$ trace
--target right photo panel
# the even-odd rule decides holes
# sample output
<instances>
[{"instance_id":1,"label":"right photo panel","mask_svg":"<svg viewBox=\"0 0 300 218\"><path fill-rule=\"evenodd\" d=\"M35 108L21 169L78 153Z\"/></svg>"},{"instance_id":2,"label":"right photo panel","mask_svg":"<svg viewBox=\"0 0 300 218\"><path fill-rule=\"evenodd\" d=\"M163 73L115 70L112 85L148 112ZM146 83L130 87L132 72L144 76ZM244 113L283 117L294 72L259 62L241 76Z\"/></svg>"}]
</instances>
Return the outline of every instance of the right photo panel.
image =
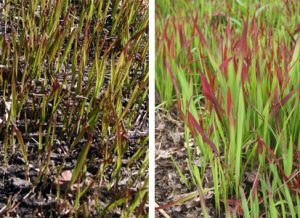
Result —
<instances>
[{"instance_id":1,"label":"right photo panel","mask_svg":"<svg viewBox=\"0 0 300 218\"><path fill-rule=\"evenodd\" d=\"M300 60L300 0L209 0L156 0L156 56L155 79L156 115L155 119L156 155L155 196L156 217L296 217L300 217Z\"/></svg>"}]
</instances>

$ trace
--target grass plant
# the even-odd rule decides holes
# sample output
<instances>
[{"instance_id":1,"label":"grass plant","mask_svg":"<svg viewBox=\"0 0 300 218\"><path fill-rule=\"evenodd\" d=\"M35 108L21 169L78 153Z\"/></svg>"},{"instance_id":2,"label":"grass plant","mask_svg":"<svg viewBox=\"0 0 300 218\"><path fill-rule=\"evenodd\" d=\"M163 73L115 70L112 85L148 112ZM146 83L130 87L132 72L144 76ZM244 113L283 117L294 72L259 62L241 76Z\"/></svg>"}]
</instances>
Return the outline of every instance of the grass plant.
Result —
<instances>
[{"instance_id":1,"label":"grass plant","mask_svg":"<svg viewBox=\"0 0 300 218\"><path fill-rule=\"evenodd\" d=\"M233 0L223 1L157 1L156 17L157 37L156 90L159 97L158 107L170 108L176 103L181 118L185 125L185 136L188 154L188 168L192 177L187 187L199 190L200 199L206 173L210 172L213 176L215 211L220 216L224 214L228 217L299 217L299 187L300 116L300 62L299 58L300 36L299 31L300 17L296 15L300 8L299 1L237 1ZM199 169L194 163L198 157L206 163ZM204 215L207 210L205 204L201 200L201 205ZM195 147L190 144L190 137L195 138ZM188 179L184 177L185 185Z\"/></svg>"},{"instance_id":2,"label":"grass plant","mask_svg":"<svg viewBox=\"0 0 300 218\"><path fill-rule=\"evenodd\" d=\"M13 164L13 158L21 154L22 159L27 167L37 163L39 174L36 180L32 180L33 188L42 181L46 186L60 176L66 169L71 170L73 176L67 184L67 191L63 193L63 188L57 188L56 195L57 208L67 204L71 205L70 215L82 216L96 211L98 215L106 216L120 210L119 214L123 217L135 216L140 217L146 214L145 205L147 201L147 150L136 147L147 147L147 137L139 132L147 119L148 77L148 10L144 1L96 0L75 1L61 0L39 0L27 1L11 0L0 4L0 108L4 109L0 116L1 165ZM125 180L125 186L118 184L124 180L124 171L133 173L130 168L141 162L143 166L134 177ZM106 206L99 201L103 190L115 193ZM57 154L63 150L63 155L59 162L53 165L50 161L53 153ZM0 212L8 215L14 212L13 205ZM130 149L132 157L128 163L124 162ZM90 168L96 164L96 174L90 174ZM71 158L77 159L73 164L67 165ZM135 144L132 149L133 140Z\"/></svg>"}]
</instances>

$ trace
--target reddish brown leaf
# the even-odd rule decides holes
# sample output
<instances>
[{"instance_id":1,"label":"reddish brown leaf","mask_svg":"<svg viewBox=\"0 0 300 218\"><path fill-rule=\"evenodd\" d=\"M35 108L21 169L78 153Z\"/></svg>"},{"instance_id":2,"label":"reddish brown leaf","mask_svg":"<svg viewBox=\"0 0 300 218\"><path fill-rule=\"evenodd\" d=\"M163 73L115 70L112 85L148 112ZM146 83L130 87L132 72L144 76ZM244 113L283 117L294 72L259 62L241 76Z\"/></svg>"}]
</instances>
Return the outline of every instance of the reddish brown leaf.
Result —
<instances>
[{"instance_id":1,"label":"reddish brown leaf","mask_svg":"<svg viewBox=\"0 0 300 218\"><path fill-rule=\"evenodd\" d=\"M184 48L185 46L185 39L184 34L183 27L181 23L179 23L178 26L179 35L181 47Z\"/></svg>"},{"instance_id":2,"label":"reddish brown leaf","mask_svg":"<svg viewBox=\"0 0 300 218\"><path fill-rule=\"evenodd\" d=\"M243 216L243 213L242 204L240 200L230 199L227 200L227 201L229 209L232 213L237 213L240 215L238 216ZM222 200L221 200L222 202L224 201Z\"/></svg>"},{"instance_id":3,"label":"reddish brown leaf","mask_svg":"<svg viewBox=\"0 0 300 218\"><path fill-rule=\"evenodd\" d=\"M257 52L259 47L258 40L258 35L259 31L257 23L255 18L255 14L252 19L250 30L251 34L252 41L254 45L253 46L255 54Z\"/></svg>"},{"instance_id":4,"label":"reddish brown leaf","mask_svg":"<svg viewBox=\"0 0 300 218\"><path fill-rule=\"evenodd\" d=\"M213 88L210 86L205 77L203 74L200 74L201 81L202 83L203 95L211 102L215 109L219 118L221 118L220 110L221 111L222 111L221 107L219 105L215 96Z\"/></svg>"},{"instance_id":5,"label":"reddish brown leaf","mask_svg":"<svg viewBox=\"0 0 300 218\"><path fill-rule=\"evenodd\" d=\"M282 108L284 106L293 95L295 93L293 89L292 91L290 91L285 97L284 96L280 102L279 102L275 100L275 104L272 105L272 111L273 115L277 115L281 107Z\"/></svg>"},{"instance_id":6,"label":"reddish brown leaf","mask_svg":"<svg viewBox=\"0 0 300 218\"><path fill-rule=\"evenodd\" d=\"M163 32L162 40L167 40L165 41L169 42L167 31L169 23L169 19L167 19L164 27Z\"/></svg>"},{"instance_id":7,"label":"reddish brown leaf","mask_svg":"<svg viewBox=\"0 0 300 218\"><path fill-rule=\"evenodd\" d=\"M198 18L198 14L197 13L196 17L192 17L194 25L194 27L198 34L200 39L200 42L205 45L205 46L208 50L208 44L198 25L197 22Z\"/></svg>"},{"instance_id":8,"label":"reddish brown leaf","mask_svg":"<svg viewBox=\"0 0 300 218\"><path fill-rule=\"evenodd\" d=\"M262 146L262 142L260 137L258 137L258 145L257 150L258 148L258 154L261 154L262 152L263 147Z\"/></svg>"},{"instance_id":9,"label":"reddish brown leaf","mask_svg":"<svg viewBox=\"0 0 300 218\"><path fill-rule=\"evenodd\" d=\"M256 175L255 179L253 183L252 190L252 198L254 201L256 196L257 197L258 188L259 182L259 170Z\"/></svg>"},{"instance_id":10,"label":"reddish brown leaf","mask_svg":"<svg viewBox=\"0 0 300 218\"><path fill-rule=\"evenodd\" d=\"M204 142L208 144L215 155L215 156L219 156L219 153L215 145L206 135L201 127L196 120L192 114L188 111L188 121L191 127L195 128L199 134L200 134Z\"/></svg>"},{"instance_id":11,"label":"reddish brown leaf","mask_svg":"<svg viewBox=\"0 0 300 218\"><path fill-rule=\"evenodd\" d=\"M175 76L168 62L166 62L166 66L171 77L173 84L173 85L175 89L177 100L177 104L180 116L183 121L184 119L184 114L181 108L180 92L179 87L176 80Z\"/></svg>"},{"instance_id":12,"label":"reddish brown leaf","mask_svg":"<svg viewBox=\"0 0 300 218\"><path fill-rule=\"evenodd\" d=\"M225 29L227 41L228 40L232 39L231 38L231 29L230 25L231 21L230 23L230 18L227 19L226 31Z\"/></svg>"},{"instance_id":13,"label":"reddish brown leaf","mask_svg":"<svg viewBox=\"0 0 300 218\"><path fill-rule=\"evenodd\" d=\"M247 16L246 22L245 22L243 31L242 36L239 43L240 55L245 58L246 58L247 54L247 40L248 24L248 18Z\"/></svg>"},{"instance_id":14,"label":"reddish brown leaf","mask_svg":"<svg viewBox=\"0 0 300 218\"><path fill-rule=\"evenodd\" d=\"M176 79L171 67L167 61L166 62L166 66L171 77L175 90L178 102L180 102L180 92L179 87L177 83Z\"/></svg>"},{"instance_id":15,"label":"reddish brown leaf","mask_svg":"<svg viewBox=\"0 0 300 218\"><path fill-rule=\"evenodd\" d=\"M229 62L234 58L232 57L229 58L222 62L223 63L219 66L223 73L225 73L225 75L227 75L227 71Z\"/></svg>"},{"instance_id":16,"label":"reddish brown leaf","mask_svg":"<svg viewBox=\"0 0 300 218\"><path fill-rule=\"evenodd\" d=\"M249 68L246 64L243 64L242 68L242 72L241 79L243 86L245 82L245 81L247 78L247 76Z\"/></svg>"},{"instance_id":17,"label":"reddish brown leaf","mask_svg":"<svg viewBox=\"0 0 300 218\"><path fill-rule=\"evenodd\" d=\"M258 82L260 83L261 82L260 73L260 63L258 59L256 62L256 77Z\"/></svg>"},{"instance_id":18,"label":"reddish brown leaf","mask_svg":"<svg viewBox=\"0 0 300 218\"><path fill-rule=\"evenodd\" d=\"M300 32L300 25L299 23L295 31L295 34Z\"/></svg>"},{"instance_id":19,"label":"reddish brown leaf","mask_svg":"<svg viewBox=\"0 0 300 218\"><path fill-rule=\"evenodd\" d=\"M281 166L279 161L272 149L263 142L260 144L265 148L272 158L276 165L279 170L280 173L283 178L284 181L290 189L291 190L297 193L300 193L300 188L297 184L297 177L295 180L294 175L295 176L293 172L289 177L285 174L285 173L282 167ZM267 156L267 160L268 160L270 164L273 161L268 157L270 156ZM292 182L293 180L295 184L296 182L296 185L292 184ZM299 170L295 171L296 172ZM293 177L294 179L292 179Z\"/></svg>"}]
</instances>

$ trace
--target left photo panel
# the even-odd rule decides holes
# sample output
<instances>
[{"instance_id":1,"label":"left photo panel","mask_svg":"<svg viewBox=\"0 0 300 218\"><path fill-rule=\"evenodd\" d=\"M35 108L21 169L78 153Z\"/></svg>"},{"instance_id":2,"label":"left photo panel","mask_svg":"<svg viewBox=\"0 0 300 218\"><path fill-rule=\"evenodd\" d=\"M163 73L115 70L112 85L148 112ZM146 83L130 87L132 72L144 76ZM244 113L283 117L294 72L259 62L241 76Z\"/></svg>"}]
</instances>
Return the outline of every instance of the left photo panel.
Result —
<instances>
[{"instance_id":1,"label":"left photo panel","mask_svg":"<svg viewBox=\"0 0 300 218\"><path fill-rule=\"evenodd\" d=\"M148 170L149 108L148 99L149 87L148 83L149 73L148 0L88 0L80 1L58 0L14 0L10 1L0 0L0 217L148 217Z\"/></svg>"}]
</instances>

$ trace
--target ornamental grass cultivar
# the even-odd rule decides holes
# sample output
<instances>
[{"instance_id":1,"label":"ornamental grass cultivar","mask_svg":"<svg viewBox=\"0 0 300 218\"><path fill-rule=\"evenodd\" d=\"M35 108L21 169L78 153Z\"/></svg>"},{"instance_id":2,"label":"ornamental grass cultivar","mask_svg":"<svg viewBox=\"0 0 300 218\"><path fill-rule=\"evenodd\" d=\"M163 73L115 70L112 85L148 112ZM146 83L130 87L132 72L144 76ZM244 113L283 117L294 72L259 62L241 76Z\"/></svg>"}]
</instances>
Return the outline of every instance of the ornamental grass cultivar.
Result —
<instances>
[{"instance_id":1,"label":"ornamental grass cultivar","mask_svg":"<svg viewBox=\"0 0 300 218\"><path fill-rule=\"evenodd\" d=\"M62 216L77 217L139 217L147 215L148 183L148 24L148 5L142 0L130 0L126 1L116 0L89 0L79 1L57 0L0 1L0 183L0 217L58 217Z\"/></svg>"},{"instance_id":2,"label":"ornamental grass cultivar","mask_svg":"<svg viewBox=\"0 0 300 218\"><path fill-rule=\"evenodd\" d=\"M187 159L181 163L174 161L180 180L186 187L186 193L190 193L190 198L181 198L166 202L161 202L158 208L172 212L172 207L179 204L183 207L186 200L198 201L198 213L206 217L212 216L241 217L298 217L300 213L299 182L300 136L300 39L299 28L300 18L298 14L300 7L299 1L208 1L179 1L167 8L161 0L157 2L157 39L156 88L159 98L158 112L169 110L176 105L176 110L183 126L184 140L183 145Z\"/></svg>"}]
</instances>

